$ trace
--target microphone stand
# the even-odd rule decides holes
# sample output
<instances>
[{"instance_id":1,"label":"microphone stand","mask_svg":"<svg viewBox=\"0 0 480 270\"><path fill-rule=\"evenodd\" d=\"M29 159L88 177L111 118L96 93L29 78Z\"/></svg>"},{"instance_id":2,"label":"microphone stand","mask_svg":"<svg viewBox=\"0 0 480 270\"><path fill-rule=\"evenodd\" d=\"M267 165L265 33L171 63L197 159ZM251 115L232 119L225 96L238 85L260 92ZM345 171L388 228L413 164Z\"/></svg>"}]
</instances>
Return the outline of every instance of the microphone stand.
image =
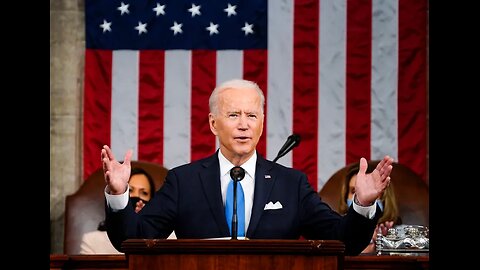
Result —
<instances>
[{"instance_id":1,"label":"microphone stand","mask_svg":"<svg viewBox=\"0 0 480 270\"><path fill-rule=\"evenodd\" d=\"M295 134L293 134L288 137L286 142L284 144L279 151L277 155L273 160L273 163L275 163L278 159L282 157L290 151L295 147L299 145L301 139L299 135Z\"/></svg>"},{"instance_id":2,"label":"microphone stand","mask_svg":"<svg viewBox=\"0 0 480 270\"><path fill-rule=\"evenodd\" d=\"M238 226L237 205L237 186L238 182L242 180L245 176L245 171L242 167L238 166L236 166L231 169L230 174L231 177L233 181L233 206L232 227L232 239L236 240L238 235Z\"/></svg>"},{"instance_id":3,"label":"microphone stand","mask_svg":"<svg viewBox=\"0 0 480 270\"><path fill-rule=\"evenodd\" d=\"M233 178L234 183L233 184L233 207L232 226L232 239L235 239L236 241L238 234L238 225L237 206L237 187L238 181L234 179Z\"/></svg>"}]
</instances>

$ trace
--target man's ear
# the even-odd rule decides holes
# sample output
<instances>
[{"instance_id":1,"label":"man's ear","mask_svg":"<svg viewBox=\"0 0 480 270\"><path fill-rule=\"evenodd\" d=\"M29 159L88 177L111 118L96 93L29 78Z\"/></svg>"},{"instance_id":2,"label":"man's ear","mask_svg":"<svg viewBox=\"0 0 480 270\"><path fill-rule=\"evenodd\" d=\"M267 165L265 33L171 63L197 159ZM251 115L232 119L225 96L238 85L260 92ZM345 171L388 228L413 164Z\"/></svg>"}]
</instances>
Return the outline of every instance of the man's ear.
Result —
<instances>
[{"instance_id":1,"label":"man's ear","mask_svg":"<svg viewBox=\"0 0 480 270\"><path fill-rule=\"evenodd\" d=\"M215 118L212 113L209 113L209 125L211 130L214 135L217 135L216 124Z\"/></svg>"}]
</instances>

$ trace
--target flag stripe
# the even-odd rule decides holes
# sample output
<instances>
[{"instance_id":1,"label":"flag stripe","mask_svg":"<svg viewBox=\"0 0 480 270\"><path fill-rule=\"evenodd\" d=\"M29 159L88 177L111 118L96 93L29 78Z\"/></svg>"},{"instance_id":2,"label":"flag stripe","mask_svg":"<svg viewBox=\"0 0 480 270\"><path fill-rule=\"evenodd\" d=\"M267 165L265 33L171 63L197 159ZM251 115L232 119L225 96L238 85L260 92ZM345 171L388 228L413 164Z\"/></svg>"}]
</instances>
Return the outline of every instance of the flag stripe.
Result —
<instances>
[{"instance_id":1,"label":"flag stripe","mask_svg":"<svg viewBox=\"0 0 480 270\"><path fill-rule=\"evenodd\" d=\"M411 169L417 173L424 179L427 179L427 161L425 157L427 156L427 94L427 54L426 50L427 38L427 1L406 0L399 2L399 34L402 38L399 41L399 52L398 83L399 87L398 108L398 128L399 146L398 161L408 165Z\"/></svg>"},{"instance_id":2,"label":"flag stripe","mask_svg":"<svg viewBox=\"0 0 480 270\"><path fill-rule=\"evenodd\" d=\"M293 20L294 0L286 0L284 1L269 1L268 20L268 75L268 88L270 93L266 102L266 129L263 134L267 141L267 157L271 159L275 158L286 139L293 131L293 94L292 89L293 85ZM293 150L277 161L278 163L292 168L292 154Z\"/></svg>"},{"instance_id":3,"label":"flag stripe","mask_svg":"<svg viewBox=\"0 0 480 270\"><path fill-rule=\"evenodd\" d=\"M398 67L398 16L398 1L372 1L372 59L371 78L372 103L371 108L372 112L371 121L371 158L377 160L388 154L397 160L398 147L397 126L397 86L398 77L396 71Z\"/></svg>"},{"instance_id":4,"label":"flag stripe","mask_svg":"<svg viewBox=\"0 0 480 270\"><path fill-rule=\"evenodd\" d=\"M316 168L317 160L317 156L306 153L316 153L317 149L318 115L318 24L319 20L318 9L318 1L310 0L295 1L294 26L294 65L293 69L294 81L293 89L294 93L294 118L293 127L294 133L302 134L302 142L293 154L293 167L300 168L307 174L309 181L316 190L317 186L317 173Z\"/></svg>"},{"instance_id":5,"label":"flag stripe","mask_svg":"<svg viewBox=\"0 0 480 270\"><path fill-rule=\"evenodd\" d=\"M317 186L319 190L327 180L329 176L333 175L339 168L339 164L346 164L345 148L346 136L345 132L346 126L346 64L346 2L334 0L320 0L319 41L319 112L318 149L317 153L318 159L318 181Z\"/></svg>"},{"instance_id":6,"label":"flag stripe","mask_svg":"<svg viewBox=\"0 0 480 270\"><path fill-rule=\"evenodd\" d=\"M208 104L209 97L216 84L216 52L208 50L197 50L192 52L192 87L191 92L192 96L191 115L191 160L201 159L215 151L215 139L211 134L210 128L208 124L208 115L209 109Z\"/></svg>"},{"instance_id":7,"label":"flag stripe","mask_svg":"<svg viewBox=\"0 0 480 270\"><path fill-rule=\"evenodd\" d=\"M83 133L84 147L83 156L84 176L88 176L100 167L100 149L105 144L110 144L111 124L111 80L112 76L111 72L112 52L107 50L86 50L85 55L85 63L84 104L83 114L84 118Z\"/></svg>"},{"instance_id":8,"label":"flag stripe","mask_svg":"<svg viewBox=\"0 0 480 270\"><path fill-rule=\"evenodd\" d=\"M112 113L111 122L112 136L110 139L112 150L117 159L124 160L124 153L129 149L134 149L132 159L138 159L137 151L138 149L138 89L139 67L139 51L118 50L113 53L112 66ZM128 66L130 67L127 69L123 67Z\"/></svg>"},{"instance_id":9,"label":"flag stripe","mask_svg":"<svg viewBox=\"0 0 480 270\"><path fill-rule=\"evenodd\" d=\"M226 81L232 78L243 78L243 51L225 50L217 51L217 76L216 85L218 85L225 81Z\"/></svg>"},{"instance_id":10,"label":"flag stripe","mask_svg":"<svg viewBox=\"0 0 480 270\"><path fill-rule=\"evenodd\" d=\"M164 114L164 67L165 55L163 50L149 50L140 52L139 105L139 127L138 125L139 140L138 159L143 160L147 160L162 164L163 160Z\"/></svg>"},{"instance_id":11,"label":"flag stripe","mask_svg":"<svg viewBox=\"0 0 480 270\"><path fill-rule=\"evenodd\" d=\"M370 159L370 128L371 106L371 67L371 20L372 9L371 0L347 1L347 56L346 71L347 77L346 84L347 98L346 102L347 106L346 133L346 164L357 161L362 157Z\"/></svg>"},{"instance_id":12,"label":"flag stripe","mask_svg":"<svg viewBox=\"0 0 480 270\"><path fill-rule=\"evenodd\" d=\"M191 145L190 147L191 137L190 119L191 113L191 52L180 50L170 50L165 53L165 79L164 130L164 166L171 168L175 167L190 161L191 153Z\"/></svg>"}]
</instances>

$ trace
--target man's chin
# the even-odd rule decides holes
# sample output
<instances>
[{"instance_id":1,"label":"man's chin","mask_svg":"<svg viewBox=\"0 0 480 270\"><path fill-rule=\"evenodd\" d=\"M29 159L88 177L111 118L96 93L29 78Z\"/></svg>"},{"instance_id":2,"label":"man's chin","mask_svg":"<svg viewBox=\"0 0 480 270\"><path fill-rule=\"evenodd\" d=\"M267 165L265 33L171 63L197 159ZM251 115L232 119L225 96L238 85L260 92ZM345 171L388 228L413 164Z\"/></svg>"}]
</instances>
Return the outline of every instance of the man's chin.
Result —
<instances>
[{"instance_id":1,"label":"man's chin","mask_svg":"<svg viewBox=\"0 0 480 270\"><path fill-rule=\"evenodd\" d=\"M255 148L254 150L250 145L243 145L243 146L235 148L235 153L236 153L241 156L246 156L250 155L254 152Z\"/></svg>"}]
</instances>

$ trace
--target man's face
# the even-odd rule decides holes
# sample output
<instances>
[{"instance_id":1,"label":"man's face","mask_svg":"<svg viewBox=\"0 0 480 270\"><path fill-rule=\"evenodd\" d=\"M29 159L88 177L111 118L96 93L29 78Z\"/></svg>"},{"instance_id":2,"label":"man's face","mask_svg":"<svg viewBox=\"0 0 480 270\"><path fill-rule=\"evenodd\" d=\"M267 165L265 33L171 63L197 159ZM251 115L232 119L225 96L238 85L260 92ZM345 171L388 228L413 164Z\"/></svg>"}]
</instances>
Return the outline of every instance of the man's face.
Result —
<instances>
[{"instance_id":1,"label":"man's face","mask_svg":"<svg viewBox=\"0 0 480 270\"><path fill-rule=\"evenodd\" d=\"M218 100L218 115L210 113L209 116L210 127L213 133L218 136L222 153L225 157L233 163L243 164L248 158L252 156L255 150L256 146L263 131L264 115L262 112L260 97L255 89L245 88L247 89L237 89L229 88L219 93Z\"/></svg>"}]
</instances>

